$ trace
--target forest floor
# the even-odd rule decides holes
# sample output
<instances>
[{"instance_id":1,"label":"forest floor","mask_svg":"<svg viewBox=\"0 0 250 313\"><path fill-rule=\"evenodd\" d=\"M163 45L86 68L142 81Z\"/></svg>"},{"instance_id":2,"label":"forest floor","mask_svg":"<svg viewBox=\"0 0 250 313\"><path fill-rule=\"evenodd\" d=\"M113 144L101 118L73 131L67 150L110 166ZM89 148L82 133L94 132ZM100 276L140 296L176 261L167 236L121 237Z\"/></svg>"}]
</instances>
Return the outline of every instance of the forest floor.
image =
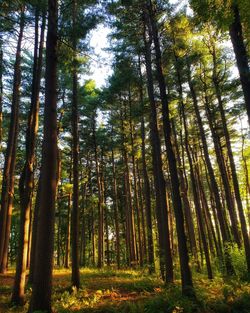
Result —
<instances>
[{"instance_id":1,"label":"forest floor","mask_svg":"<svg viewBox=\"0 0 250 313\"><path fill-rule=\"evenodd\" d=\"M54 270L53 289L53 307L55 312L62 313L70 312L93 313L113 313L117 312L122 313L189 313L193 312L202 313L250 313L250 287L249 283L240 281L235 279L225 281L221 278L217 278L211 281L207 280L203 275L194 275L194 282L198 300L194 301L182 296L181 292L180 281L176 281L175 285L166 287L157 276L153 275L150 276L142 271L120 270L120 271L108 269L99 270L93 269L85 269L81 270L81 288L78 292L70 287L70 283L71 275L70 270ZM22 313L27 312L28 304L28 300L30 296L31 290L27 290L27 302L24 308L16 307L11 307L9 304L14 277L14 271L10 271L5 275L0 275L0 313L11 312Z\"/></svg>"}]
</instances>

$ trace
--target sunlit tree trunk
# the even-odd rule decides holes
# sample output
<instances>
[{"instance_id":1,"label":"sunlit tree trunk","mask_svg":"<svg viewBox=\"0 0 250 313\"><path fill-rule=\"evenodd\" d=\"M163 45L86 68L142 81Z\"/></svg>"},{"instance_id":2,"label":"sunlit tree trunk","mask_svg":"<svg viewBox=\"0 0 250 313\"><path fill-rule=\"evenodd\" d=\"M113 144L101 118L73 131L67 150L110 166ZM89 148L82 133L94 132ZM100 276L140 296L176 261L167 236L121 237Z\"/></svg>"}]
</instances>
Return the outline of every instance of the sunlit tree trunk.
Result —
<instances>
[{"instance_id":1,"label":"sunlit tree trunk","mask_svg":"<svg viewBox=\"0 0 250 313\"><path fill-rule=\"evenodd\" d=\"M248 271L250 274L250 244L248 234L246 221L245 217L241 198L239 184L236 169L235 163L232 150L230 137L227 125L223 102L221 93L220 82L218 75L217 64L217 59L215 47L213 45L213 54L212 52L213 60L213 81L218 102L219 108L222 124L224 135L226 140L226 144L229 160L234 190L235 197L237 205L242 233L247 265ZM249 80L249 89L250 87L250 78ZM250 70L249 73L250 76ZM249 104L250 106L250 101Z\"/></svg>"},{"instance_id":2,"label":"sunlit tree trunk","mask_svg":"<svg viewBox=\"0 0 250 313\"><path fill-rule=\"evenodd\" d=\"M16 52L14 68L13 88L10 120L10 124L8 136L7 146L5 154L5 160L3 172L2 185L1 201L0 222L0 272L3 273L7 270L8 250L12 211L13 200L14 190L14 179L16 159L16 154L17 140L19 124L19 108L20 96L21 74L21 46L23 37L24 25L25 24L24 7L20 7L20 21L18 38Z\"/></svg>"},{"instance_id":3,"label":"sunlit tree trunk","mask_svg":"<svg viewBox=\"0 0 250 313\"><path fill-rule=\"evenodd\" d=\"M188 82L193 102L196 117L198 124L199 131L202 143L203 150L204 152L204 156L208 172L209 179L211 191L213 192L214 197L217 216L219 222L222 238L225 257L225 262L227 274L233 274L234 272L231 259L227 251L226 247L230 240L230 236L228 231L226 222L224 218L223 211L223 207L220 198L219 188L215 176L214 169L213 169L209 154L207 141L204 128L202 121L197 98L196 93L193 82L191 78L191 70L190 65L187 61L188 73Z\"/></svg>"},{"instance_id":4,"label":"sunlit tree trunk","mask_svg":"<svg viewBox=\"0 0 250 313\"><path fill-rule=\"evenodd\" d=\"M189 258L187 246L187 242L184 227L184 220L182 204L180 192L179 187L179 179L177 169L176 158L173 149L171 138L171 127L170 123L168 101L166 91L166 86L165 81L162 70L161 51L158 32L155 16L154 8L151 0L147 1L149 13L149 25L152 29L152 35L154 46L156 58L155 58L157 74L157 78L159 86L162 105L163 124L165 141L166 148L172 188L172 196L173 206L175 214L178 243L182 283L182 290L185 295L195 296L192 279L191 271L189 265Z\"/></svg>"},{"instance_id":5,"label":"sunlit tree trunk","mask_svg":"<svg viewBox=\"0 0 250 313\"><path fill-rule=\"evenodd\" d=\"M241 84L243 92L248 118L250 124L250 73L249 62L247 52L247 50L245 46L243 37L241 20L238 6L237 6L236 2L233 2L232 11L234 19L229 28L229 32L234 51L237 65L240 77Z\"/></svg>"}]
</instances>

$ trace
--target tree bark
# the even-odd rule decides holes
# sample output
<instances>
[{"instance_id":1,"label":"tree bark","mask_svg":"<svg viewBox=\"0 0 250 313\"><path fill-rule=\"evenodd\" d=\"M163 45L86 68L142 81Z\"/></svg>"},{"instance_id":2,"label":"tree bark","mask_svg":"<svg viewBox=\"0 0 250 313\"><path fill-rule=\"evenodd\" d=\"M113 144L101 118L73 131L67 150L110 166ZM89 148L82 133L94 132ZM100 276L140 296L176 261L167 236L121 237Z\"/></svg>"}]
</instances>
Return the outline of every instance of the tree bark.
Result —
<instances>
[{"instance_id":1,"label":"tree bark","mask_svg":"<svg viewBox=\"0 0 250 313\"><path fill-rule=\"evenodd\" d=\"M219 136L216 131L215 128L213 120L212 112L209 106L208 99L208 97L206 93L207 92L205 89L205 99L204 103L209 124L210 129L211 131L214 144L215 154L216 152L216 158L221 175L222 180L223 188L225 192L225 197L226 203L230 218L233 236L235 241L239 247L241 246L240 235L238 229L238 225L237 216L235 210L234 200L232 196L230 183L226 167L223 153Z\"/></svg>"},{"instance_id":2,"label":"tree bark","mask_svg":"<svg viewBox=\"0 0 250 313\"><path fill-rule=\"evenodd\" d=\"M116 170L114 156L114 152L112 147L111 153L112 163L113 185L113 206L114 210L115 226L116 244L116 254L117 268L120 269L120 235L119 226L118 209L119 211L118 204L117 187L116 174Z\"/></svg>"},{"instance_id":3,"label":"tree bark","mask_svg":"<svg viewBox=\"0 0 250 313\"><path fill-rule=\"evenodd\" d=\"M52 282L53 257L54 237L55 207L57 184L58 168L57 163L58 159L57 136L57 20L57 12L58 14L57 0L48 0L48 26L46 48L46 62L45 85L45 100L44 123L44 134L42 154L41 187L39 216L37 233L36 252L35 260L34 281L29 312L42 311L52 312L51 304Z\"/></svg>"},{"instance_id":4,"label":"tree bark","mask_svg":"<svg viewBox=\"0 0 250 313\"><path fill-rule=\"evenodd\" d=\"M145 57L147 77L147 87L150 105L150 136L152 151L153 174L154 178L154 183L156 198L156 212L159 240L160 270L162 278L167 280L165 282L173 282L173 267L172 254L170 246L169 228L167 214L166 189L162 166L161 146L158 128L156 105L154 95L154 90L151 55L151 37L150 28L148 25L148 16L147 12L144 12L143 23L144 21L144 37ZM146 26L148 26L147 33L146 32Z\"/></svg>"},{"instance_id":5,"label":"tree bark","mask_svg":"<svg viewBox=\"0 0 250 313\"><path fill-rule=\"evenodd\" d=\"M92 132L93 130L93 139L94 151L95 159L96 175L98 191L98 261L97 265L100 269L103 265L103 246L104 220L104 202L101 183L102 185L101 178L100 169L98 157L98 150L96 138L96 126L95 115L93 118Z\"/></svg>"},{"instance_id":6,"label":"tree bark","mask_svg":"<svg viewBox=\"0 0 250 313\"><path fill-rule=\"evenodd\" d=\"M43 52L44 34L46 18L45 12L43 13L40 38L40 45L39 42L39 11L37 8L36 12L34 56L32 89L31 103L26 134L26 161L19 181L20 203L21 208L20 225L20 234L18 258L16 264L16 272L14 286L11 301L17 305L24 305L24 298L27 262L28 254L29 233L30 223L30 217L32 202L32 197L34 182L35 145L38 126L39 96L42 66Z\"/></svg>"},{"instance_id":7,"label":"tree bark","mask_svg":"<svg viewBox=\"0 0 250 313\"><path fill-rule=\"evenodd\" d=\"M2 145L3 131L2 125L3 121L3 49L2 44L3 46L3 40L1 34L0 36L0 150L2 149Z\"/></svg>"},{"instance_id":8,"label":"tree bark","mask_svg":"<svg viewBox=\"0 0 250 313\"><path fill-rule=\"evenodd\" d=\"M7 267L8 251L8 246L10 234L10 230L12 210L13 197L14 189L14 179L16 159L16 154L17 140L19 124L19 108L20 96L21 74L21 46L23 37L24 23L25 25L24 7L22 7L20 14L20 20L19 31L14 68L13 89L11 111L10 122L10 126L8 136L7 146L5 156L5 160L3 172L2 187L1 201L0 222L0 273L4 273Z\"/></svg>"},{"instance_id":9,"label":"tree bark","mask_svg":"<svg viewBox=\"0 0 250 313\"><path fill-rule=\"evenodd\" d=\"M191 70L189 62L187 60L188 76L188 82L192 98L195 111L196 118L198 123L198 126L203 148L205 161L207 167L210 184L211 189L213 192L215 203L217 216L219 223L222 237L224 252L225 259L226 271L228 275L233 275L234 271L231 259L227 251L227 244L230 243L230 236L227 229L227 225L223 213L223 208L221 203L219 189L218 184L215 177L214 169L213 169L209 154L206 136L199 109L197 97L193 82L191 78Z\"/></svg>"},{"instance_id":10,"label":"tree bark","mask_svg":"<svg viewBox=\"0 0 250 313\"><path fill-rule=\"evenodd\" d=\"M172 198L175 215L179 254L180 259L180 263L182 283L182 290L183 294L189 295L195 297L195 293L193 287L192 277L191 272L189 265L189 258L187 246L187 242L184 227L184 220L182 204L180 192L179 187L179 180L176 161L171 140L171 128L169 114L168 101L166 91L166 87L162 69L161 52L158 31L155 19L155 14L152 2L153 1L149 0L148 2L149 18L150 25L152 28L152 37L154 42L154 46L156 57L155 59L157 72L157 78L159 86L160 92L160 96L162 104L162 110L164 131L165 143L167 152L167 156L170 174L171 183L172 187Z\"/></svg>"},{"instance_id":11,"label":"tree bark","mask_svg":"<svg viewBox=\"0 0 250 313\"><path fill-rule=\"evenodd\" d=\"M241 22L239 10L238 6L234 3L232 6L233 20L229 28L229 32L234 51L235 55L241 83L246 107L248 118L250 124L250 71L248 59L247 52L244 42Z\"/></svg>"},{"instance_id":12,"label":"tree bark","mask_svg":"<svg viewBox=\"0 0 250 313\"><path fill-rule=\"evenodd\" d=\"M217 59L215 47L213 45L213 51L212 55L213 59L213 81L214 85L220 113L222 123L223 131L225 137L227 150L229 159L234 191L236 201L239 215L241 228L242 233L245 252L246 260L248 271L250 274L250 244L248 235L247 226L242 203L239 186L233 154L232 150L230 137L227 125L227 123L223 103L221 92L220 83L218 75L217 66ZM250 88L250 83L249 86Z\"/></svg>"},{"instance_id":13,"label":"tree bark","mask_svg":"<svg viewBox=\"0 0 250 313\"><path fill-rule=\"evenodd\" d=\"M72 127L73 149L72 153L73 159L73 193L72 198L73 202L72 207L72 214L71 216L72 226L71 230L72 234L72 275L71 277L72 285L78 289L79 289L80 285L79 259L79 195L79 168L79 135L78 124L79 120L78 105L78 85L76 51L77 47L76 30L76 19L77 5L76 0L73 0L73 8L72 12L73 26L73 41L72 39L74 57L73 58L72 86Z\"/></svg>"}]
</instances>

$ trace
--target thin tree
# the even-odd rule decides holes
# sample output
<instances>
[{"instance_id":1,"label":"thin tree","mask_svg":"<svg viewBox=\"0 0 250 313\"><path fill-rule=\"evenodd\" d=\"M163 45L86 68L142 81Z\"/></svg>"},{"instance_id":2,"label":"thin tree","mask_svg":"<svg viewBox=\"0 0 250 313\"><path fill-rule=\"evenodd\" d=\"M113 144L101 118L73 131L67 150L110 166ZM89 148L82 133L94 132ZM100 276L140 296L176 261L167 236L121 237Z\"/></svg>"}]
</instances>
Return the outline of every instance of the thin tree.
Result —
<instances>
[{"instance_id":1,"label":"thin tree","mask_svg":"<svg viewBox=\"0 0 250 313\"><path fill-rule=\"evenodd\" d=\"M13 88L10 120L10 124L8 136L7 147L5 154L5 160L3 174L1 200L0 223L0 272L3 273L5 272L7 267L8 253L8 248L9 242L11 221L13 197L14 193L14 177L16 161L16 154L17 140L19 124L19 108L20 96L21 74L21 48L23 36L24 27L25 23L25 9L22 5L20 9L19 31L17 44L15 61L14 68Z\"/></svg>"},{"instance_id":2,"label":"thin tree","mask_svg":"<svg viewBox=\"0 0 250 313\"><path fill-rule=\"evenodd\" d=\"M80 286L79 260L79 203L79 163L79 145L78 122L79 119L78 114L78 89L77 64L76 53L77 45L76 34L75 36L77 5L75 0L72 2L73 8L72 12L73 24L73 48L74 54L73 65L72 80L73 84L72 105L72 132L73 142L72 146L73 150L72 154L73 158L73 194L72 198L73 202L72 213L72 276L72 285L78 289Z\"/></svg>"},{"instance_id":3,"label":"thin tree","mask_svg":"<svg viewBox=\"0 0 250 313\"><path fill-rule=\"evenodd\" d=\"M28 252L30 217L30 211L31 211L34 174L35 148L36 137L38 126L39 95L42 66L43 52L44 35L46 16L45 11L43 14L40 38L40 45L39 42L39 9L36 9L35 18L35 35L34 54L33 75L32 88L31 103L26 134L26 161L19 181L20 203L21 207L19 252L16 264L16 273L12 297L11 301L17 304L24 304L24 293Z\"/></svg>"}]
</instances>

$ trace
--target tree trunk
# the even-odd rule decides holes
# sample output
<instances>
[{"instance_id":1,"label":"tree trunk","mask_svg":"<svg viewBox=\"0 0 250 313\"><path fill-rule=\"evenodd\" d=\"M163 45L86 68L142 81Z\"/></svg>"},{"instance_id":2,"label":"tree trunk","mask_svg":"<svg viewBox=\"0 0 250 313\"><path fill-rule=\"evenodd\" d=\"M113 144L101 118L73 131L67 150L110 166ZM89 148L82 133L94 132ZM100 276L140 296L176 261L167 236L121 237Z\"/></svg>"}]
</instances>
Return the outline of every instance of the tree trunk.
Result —
<instances>
[{"instance_id":1,"label":"tree trunk","mask_svg":"<svg viewBox=\"0 0 250 313\"><path fill-rule=\"evenodd\" d=\"M237 216L235 210L234 200L232 196L230 183L226 167L223 153L219 136L216 131L214 126L212 112L209 106L208 99L208 97L206 93L207 92L205 89L205 102L204 102L209 125L212 135L216 156L216 158L221 175L223 187L225 192L225 198L231 222L232 231L234 238L235 242L237 243L239 247L241 246L240 235L239 236L238 225ZM206 88L206 86L203 87Z\"/></svg>"},{"instance_id":2,"label":"tree trunk","mask_svg":"<svg viewBox=\"0 0 250 313\"><path fill-rule=\"evenodd\" d=\"M32 88L31 103L26 134L26 161L19 181L20 203L21 208L20 225L20 236L18 258L16 264L16 272L14 286L11 301L17 305L24 305L24 297L28 251L30 220L30 214L32 203L32 197L34 181L35 144L38 126L39 96L42 66L43 52L44 34L46 18L45 11L43 14L40 38L40 46L39 43L39 9L36 10L35 35L34 56ZM38 50L38 45L39 47L39 53Z\"/></svg>"},{"instance_id":3,"label":"tree trunk","mask_svg":"<svg viewBox=\"0 0 250 313\"><path fill-rule=\"evenodd\" d=\"M65 268L69 268L70 252L70 246L71 222L71 207L72 197L71 193L69 193L68 198L68 203L67 218L66 237L65 254L65 261L64 266Z\"/></svg>"},{"instance_id":4,"label":"tree trunk","mask_svg":"<svg viewBox=\"0 0 250 313\"><path fill-rule=\"evenodd\" d=\"M119 225L118 210L119 210L118 205L117 186L116 175L116 171L115 164L113 147L111 151L112 155L111 154L112 161L112 165L113 183L113 206L114 210L115 226L116 245L116 252L117 268L120 269L120 236Z\"/></svg>"},{"instance_id":5,"label":"tree trunk","mask_svg":"<svg viewBox=\"0 0 250 313\"><path fill-rule=\"evenodd\" d=\"M138 185L136 173L135 149L134 146L134 135L131 112L132 111L131 94L129 89L129 116L130 136L131 146L132 152L131 150L132 162L133 181L134 201L134 205L136 213L137 223L138 242L138 246L139 254L138 253L140 267L144 266L143 265L143 254L142 245L141 228L141 224L140 211L138 195Z\"/></svg>"},{"instance_id":6,"label":"tree trunk","mask_svg":"<svg viewBox=\"0 0 250 313\"><path fill-rule=\"evenodd\" d=\"M157 79L159 84L160 94L162 105L163 122L164 130L165 143L167 152L167 156L170 174L171 183L172 187L172 198L175 215L179 254L180 259L180 263L182 283L182 293L188 295L195 296L192 279L191 271L189 265L189 258L187 246L187 242L184 227L184 220L182 204L180 192L179 187L179 179L177 169L176 159L174 153L171 140L171 128L169 114L168 101L166 91L166 87L162 69L161 50L159 40L158 31L155 19L155 14L152 2L151 0L148 1L149 18L150 26L152 29L152 37L154 42L154 46L156 57L155 59L157 72Z\"/></svg>"},{"instance_id":7,"label":"tree trunk","mask_svg":"<svg viewBox=\"0 0 250 313\"><path fill-rule=\"evenodd\" d=\"M145 128L145 122L144 115L142 113L141 122L141 138L142 142L141 144L142 162L143 180L144 194L146 213L147 236L147 244L148 258L149 272L150 274L155 272L154 252L153 237L152 217L151 212L151 195L150 184L148 175L146 159ZM140 86L140 99L142 110L142 111L143 112L145 108L144 109L143 87L143 82L141 70L140 57L139 60L139 64Z\"/></svg>"},{"instance_id":8,"label":"tree trunk","mask_svg":"<svg viewBox=\"0 0 250 313\"><path fill-rule=\"evenodd\" d=\"M208 173L210 184L211 189L213 192L215 202L217 217L219 222L221 234L222 236L223 244L225 259L226 271L228 275L233 275L234 271L231 259L227 251L227 245L230 241L230 236L227 230L227 226L223 214L223 208L221 203L219 190L217 182L215 176L214 170L210 159L205 131L203 125L199 108L196 94L193 82L191 78L191 72L190 65L187 61L188 73L188 82L192 98L195 111L196 118L198 123L199 131L202 143L206 165L208 170Z\"/></svg>"},{"instance_id":9,"label":"tree trunk","mask_svg":"<svg viewBox=\"0 0 250 313\"><path fill-rule=\"evenodd\" d=\"M246 108L248 116L248 120L250 124L250 71L248 59L247 52L244 42L242 31L242 27L240 17L239 9L237 5L233 3L232 8L234 19L232 23L229 28L229 32L234 51L237 65L240 77Z\"/></svg>"},{"instance_id":10,"label":"tree trunk","mask_svg":"<svg viewBox=\"0 0 250 313\"><path fill-rule=\"evenodd\" d=\"M216 51L213 45L213 67L214 65L213 72L213 81L218 102L221 119L222 123L223 131L226 141L226 145L229 159L234 191L236 201L239 215L244 246L248 271L250 274L250 244L248 235L247 226L242 203L241 199L239 186L233 154L232 150L230 137L227 125L226 117L225 115L222 97L221 95L220 82L218 78L217 68ZM249 88L250 86L250 78L249 80ZM250 71L249 74L250 76Z\"/></svg>"},{"instance_id":11,"label":"tree trunk","mask_svg":"<svg viewBox=\"0 0 250 313\"><path fill-rule=\"evenodd\" d=\"M42 154L41 185L41 190L39 207L39 216L37 234L36 250L34 276L34 281L29 312L42 311L52 312L51 305L52 281L53 257L54 237L55 205L57 185L58 168L57 163L58 159L57 136L57 38L57 22L58 20L57 15L58 11L57 4L57 0L48 0L48 25L46 49L46 62L45 85L45 100L44 123L44 134Z\"/></svg>"},{"instance_id":12,"label":"tree trunk","mask_svg":"<svg viewBox=\"0 0 250 313\"><path fill-rule=\"evenodd\" d=\"M34 275L35 263L36 244L37 240L37 233L39 214L39 205L40 201L41 185L41 173L38 180L38 185L37 189L35 205L34 210L34 215L32 229L32 239L31 244L30 261L30 265L29 276L28 280L29 284L33 284Z\"/></svg>"},{"instance_id":13,"label":"tree trunk","mask_svg":"<svg viewBox=\"0 0 250 313\"><path fill-rule=\"evenodd\" d=\"M177 160L179 171L180 182L180 186L182 194L183 201L184 213L187 229L188 237L190 242L190 246L192 253L194 256L197 268L197 271L200 271L200 266L198 258L198 252L195 234L194 223L193 221L191 208L190 203L188 197L188 186L186 182L185 175L183 169L179 148L179 146L177 140L177 136L174 122L172 119L173 140L174 138L175 143L175 147Z\"/></svg>"},{"instance_id":14,"label":"tree trunk","mask_svg":"<svg viewBox=\"0 0 250 313\"><path fill-rule=\"evenodd\" d=\"M162 167L161 146L158 128L156 104L154 97L154 90L151 55L151 39L150 28L148 28L148 33L146 33L146 26L148 18L147 12L144 15L144 37L145 55L147 78L147 87L150 105L150 137L152 149L152 157L153 169L154 183L156 198L156 212L158 231L159 238L160 270L162 278L169 282L173 282L173 267L172 254L170 246L169 228L167 214L166 192L165 181ZM148 41L147 35L149 35L149 39Z\"/></svg>"},{"instance_id":15,"label":"tree trunk","mask_svg":"<svg viewBox=\"0 0 250 313\"><path fill-rule=\"evenodd\" d=\"M2 44L3 46L3 40L1 34L0 36L0 149L2 149L2 145L3 131L2 125L3 121L3 49Z\"/></svg>"},{"instance_id":16,"label":"tree trunk","mask_svg":"<svg viewBox=\"0 0 250 313\"><path fill-rule=\"evenodd\" d=\"M103 242L104 222L104 202L101 183L102 185L101 179L100 168L98 158L98 154L96 138L96 126L95 115L93 118L92 132L93 130L93 139L94 151L95 159L96 175L98 191L98 261L97 265L100 269L103 265Z\"/></svg>"},{"instance_id":17,"label":"tree trunk","mask_svg":"<svg viewBox=\"0 0 250 313\"><path fill-rule=\"evenodd\" d=\"M138 160L137 159L136 165L136 169L138 180L138 189L139 205L140 208L139 213L141 215L142 233L142 254L144 262L146 259L147 261L147 254L146 235L146 231L145 220L144 205L142 193L142 186Z\"/></svg>"},{"instance_id":18,"label":"tree trunk","mask_svg":"<svg viewBox=\"0 0 250 313\"><path fill-rule=\"evenodd\" d=\"M79 258L79 194L79 155L79 143L78 124L79 120L78 105L78 86L77 67L76 52L77 48L76 29L76 21L77 7L76 0L73 0L73 9L72 13L73 23L73 42L72 40L74 57L73 61L72 84L72 129L73 149L72 153L73 159L73 193L72 198L73 202L72 207L72 214L71 216L72 226L71 230L72 234L72 275L71 277L72 285L78 289L80 286Z\"/></svg>"},{"instance_id":19,"label":"tree trunk","mask_svg":"<svg viewBox=\"0 0 250 313\"><path fill-rule=\"evenodd\" d=\"M193 163L189 147L189 142L188 144L189 136L188 129L185 110L183 100L183 95L181 79L181 74L178 63L177 56L176 59L176 66L178 85L178 89L180 100L180 106L181 116L182 116L185 135L185 145L189 166L190 170L190 174L192 186L193 196L194 203L197 217L199 226L201 239L204 251L206 262L208 278L213 280L212 268L211 266L209 250L207 241L206 236L204 221L204 217L202 213L201 201L197 184L194 169Z\"/></svg>"},{"instance_id":20,"label":"tree trunk","mask_svg":"<svg viewBox=\"0 0 250 313\"><path fill-rule=\"evenodd\" d=\"M20 24L17 46L16 51L16 57L14 67L13 89L10 122L10 126L8 136L7 147L5 155L5 160L3 172L2 187L1 201L0 222L0 273L4 273L7 267L8 251L8 246L10 234L11 217L12 213L12 207L14 188L14 180L16 157L17 138L18 134L19 122L19 108L20 96L21 74L21 46L23 37L23 33L25 20L24 11L24 7L21 7Z\"/></svg>"}]
</instances>

